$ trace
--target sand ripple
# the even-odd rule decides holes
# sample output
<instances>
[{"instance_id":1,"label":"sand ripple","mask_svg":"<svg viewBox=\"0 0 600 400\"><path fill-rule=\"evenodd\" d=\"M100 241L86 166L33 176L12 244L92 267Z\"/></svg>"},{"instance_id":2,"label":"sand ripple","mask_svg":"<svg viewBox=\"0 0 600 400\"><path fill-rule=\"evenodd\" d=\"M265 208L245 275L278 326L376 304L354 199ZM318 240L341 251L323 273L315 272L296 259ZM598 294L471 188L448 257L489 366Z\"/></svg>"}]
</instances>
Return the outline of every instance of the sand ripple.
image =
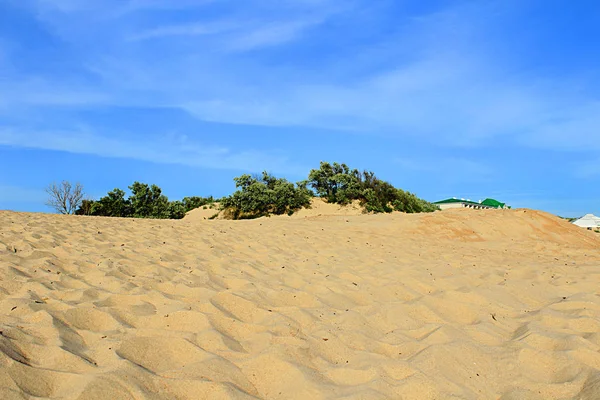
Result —
<instances>
[{"instance_id":1,"label":"sand ripple","mask_svg":"<svg viewBox=\"0 0 600 400\"><path fill-rule=\"evenodd\" d=\"M344 215L262 219L253 221L158 221L76 217L0 212L0 399L188 399L217 398L376 399L600 399L600 237L543 213L517 210L473 213L447 212L430 215L354 216Z\"/></svg>"}]
</instances>

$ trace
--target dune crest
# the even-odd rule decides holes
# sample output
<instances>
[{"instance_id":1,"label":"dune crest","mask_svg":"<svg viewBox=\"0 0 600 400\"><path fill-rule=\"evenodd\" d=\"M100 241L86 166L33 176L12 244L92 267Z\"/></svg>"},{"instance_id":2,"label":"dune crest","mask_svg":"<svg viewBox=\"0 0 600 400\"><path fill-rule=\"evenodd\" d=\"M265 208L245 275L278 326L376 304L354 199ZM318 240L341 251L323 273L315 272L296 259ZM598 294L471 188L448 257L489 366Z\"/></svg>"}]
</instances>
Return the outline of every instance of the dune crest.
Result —
<instances>
[{"instance_id":1,"label":"dune crest","mask_svg":"<svg viewBox=\"0 0 600 400\"><path fill-rule=\"evenodd\" d=\"M311 207L300 209L290 216L286 215L273 215L269 217L261 217L264 218L299 218L308 219L317 217L332 216L338 215L339 216L361 215L365 214L363 207L361 207L359 201L355 200L351 204L345 205L331 204L320 198L313 198L311 201ZM214 209L203 207L189 211L184 218L188 221L199 221L213 219L221 220L226 219L223 211L219 210L219 204L215 202Z\"/></svg>"},{"instance_id":2,"label":"dune crest","mask_svg":"<svg viewBox=\"0 0 600 400\"><path fill-rule=\"evenodd\" d=\"M343 208L319 202L295 215L246 221L204 220L209 210L193 211L181 221L142 220L0 212L0 398L99 399L192 399L208 398L325 399L600 399L600 236L548 214L531 210L460 210L421 214L362 215L356 206Z\"/></svg>"}]
</instances>

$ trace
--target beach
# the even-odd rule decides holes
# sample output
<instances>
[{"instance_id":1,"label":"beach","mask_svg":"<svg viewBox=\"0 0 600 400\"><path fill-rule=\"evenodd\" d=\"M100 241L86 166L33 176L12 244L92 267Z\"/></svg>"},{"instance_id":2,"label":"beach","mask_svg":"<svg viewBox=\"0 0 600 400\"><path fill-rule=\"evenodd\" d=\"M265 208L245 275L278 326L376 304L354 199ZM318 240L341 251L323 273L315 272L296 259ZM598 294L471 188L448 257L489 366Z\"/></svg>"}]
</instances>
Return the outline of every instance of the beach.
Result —
<instances>
[{"instance_id":1,"label":"beach","mask_svg":"<svg viewBox=\"0 0 600 400\"><path fill-rule=\"evenodd\" d=\"M328 208L322 205L295 215L242 221L208 220L215 210L196 210L182 220L150 220L56 215L0 211L0 398L5 399L443 399L600 399L600 236L547 213L531 210L454 210L424 214L361 215L356 209Z\"/></svg>"}]
</instances>

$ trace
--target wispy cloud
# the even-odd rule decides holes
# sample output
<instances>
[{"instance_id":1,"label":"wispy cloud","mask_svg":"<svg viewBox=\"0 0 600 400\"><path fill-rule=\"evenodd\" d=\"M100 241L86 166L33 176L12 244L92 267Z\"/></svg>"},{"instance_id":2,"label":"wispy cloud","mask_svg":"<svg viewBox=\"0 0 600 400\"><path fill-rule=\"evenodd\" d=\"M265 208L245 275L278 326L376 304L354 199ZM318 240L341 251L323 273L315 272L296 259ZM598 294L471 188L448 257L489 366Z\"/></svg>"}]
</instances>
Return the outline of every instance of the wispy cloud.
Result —
<instances>
[{"instance_id":1,"label":"wispy cloud","mask_svg":"<svg viewBox=\"0 0 600 400\"><path fill-rule=\"evenodd\" d=\"M199 22L191 24L175 25L163 26L140 32L134 34L127 40L135 41L182 36L190 37L191 36L197 36L214 35L238 29L237 23L224 21L223 21L205 23Z\"/></svg>"},{"instance_id":2,"label":"wispy cloud","mask_svg":"<svg viewBox=\"0 0 600 400\"><path fill-rule=\"evenodd\" d=\"M262 151L253 149L235 150L220 146L202 144L184 135L172 134L151 137L147 135L136 140L129 140L103 136L85 129L73 131L24 131L0 127L0 145L16 147L60 151L79 154L86 154L104 157L132 159L161 164L175 164L196 167L236 170L251 172L259 172L265 169L279 173L304 174L305 169L291 161L285 155L269 154Z\"/></svg>"},{"instance_id":3,"label":"wispy cloud","mask_svg":"<svg viewBox=\"0 0 600 400\"><path fill-rule=\"evenodd\" d=\"M180 0L176 1L166 0L129 0L127 1L118 1L122 4L120 9L121 13L137 12L143 10L171 10L200 8L208 4L216 2L218 0Z\"/></svg>"},{"instance_id":4,"label":"wispy cloud","mask_svg":"<svg viewBox=\"0 0 600 400\"><path fill-rule=\"evenodd\" d=\"M525 136L522 140L524 144L537 146L543 148L550 148L571 151L592 151L597 152L600 148L600 100L590 100L586 102L574 105L570 103L556 105L548 111L546 118L536 125L529 135Z\"/></svg>"},{"instance_id":5,"label":"wispy cloud","mask_svg":"<svg viewBox=\"0 0 600 400\"><path fill-rule=\"evenodd\" d=\"M236 52L247 51L284 44L300 38L304 31L323 22L324 18L312 19L277 20L273 21L237 19L205 22L197 22L189 24L163 26L136 33L129 37L129 41L139 41L155 39L180 38L188 40L193 37L212 36L214 41L218 42L218 48L222 51Z\"/></svg>"},{"instance_id":6,"label":"wispy cloud","mask_svg":"<svg viewBox=\"0 0 600 400\"><path fill-rule=\"evenodd\" d=\"M89 0L85 1L75 0L24 0L25 3L30 3L39 10L50 11L56 11L67 14L77 13L92 10L100 12L105 16L122 17L132 13L148 10L172 10L198 8L217 0L180 0L176 1L162 0Z\"/></svg>"},{"instance_id":7,"label":"wispy cloud","mask_svg":"<svg viewBox=\"0 0 600 400\"><path fill-rule=\"evenodd\" d=\"M268 23L262 26L250 29L245 32L229 39L226 45L227 48L234 51L246 51L271 46L280 45L298 39L304 31L311 27L318 25L324 21L324 19L305 19L303 20L279 21Z\"/></svg>"},{"instance_id":8,"label":"wispy cloud","mask_svg":"<svg viewBox=\"0 0 600 400\"><path fill-rule=\"evenodd\" d=\"M37 8L60 10L61 15L45 14L41 18L51 31L81 50L82 73L94 77L74 84L63 79L14 79L0 84L0 89L14 100L4 103L5 113L11 113L10 107L85 107L91 104L106 106L171 107L180 109L201 120L232 124L316 127L392 137L410 136L448 147L465 146L490 146L498 142L544 149L581 151L600 148L600 105L589 92L573 90L570 77L555 81L529 73L518 56L497 45L498 31L514 11L508 3L468 2L392 21L385 14L388 4L374 6L371 2L356 0L349 2L306 0L300 2L253 0L234 8L226 15L211 8L217 1L169 1L163 0L114 2L117 22L108 26L93 16L105 1L37 0ZM185 10L175 23L166 24L150 10ZM247 57L246 51L272 49L261 57ZM298 50L299 57L283 59L279 52ZM75 14L79 15L75 24L64 23ZM303 51L310 51L312 59L302 59ZM203 12L189 16L189 9Z\"/></svg>"},{"instance_id":9,"label":"wispy cloud","mask_svg":"<svg viewBox=\"0 0 600 400\"><path fill-rule=\"evenodd\" d=\"M139 41L159 38L208 37L212 39L198 43L204 48L214 50L203 57L193 57L175 52L172 61L153 66L154 55L145 60L117 57L112 62L108 56L93 57L92 70L113 70L119 86L109 87L115 105L165 106L178 107L201 119L217 122L274 126L298 126L352 129L366 132L391 132L395 135L427 135L449 145L470 146L484 144L503 138L526 146L576 149L599 144L597 126L598 107L593 99L583 95L561 96L569 91L568 84L550 84L512 71L511 59L497 59L497 54L484 46L492 36L495 22L485 15L491 13L489 5L469 5L434 13L413 20L387 38L388 48L377 56L382 59L401 58L403 62L387 63L386 68L348 80L322 79L321 75L333 77L353 68L359 63L380 62L376 60L361 61L348 52L337 63L324 63L319 70L281 67L227 57L222 51L247 51L300 40L305 30L326 23L337 15L329 2L304 2L304 11L292 19L283 12L284 6L274 7L276 17L238 16L230 20L214 20L138 30L129 37ZM169 6L164 2L129 2L130 7ZM30 97L37 105L45 98L39 93ZM61 8L75 7L74 2L63 0ZM413 54L403 54L406 48L415 50ZM58 101L52 96L46 96L49 103ZM134 88L128 88L135 82L141 82Z\"/></svg>"}]
</instances>

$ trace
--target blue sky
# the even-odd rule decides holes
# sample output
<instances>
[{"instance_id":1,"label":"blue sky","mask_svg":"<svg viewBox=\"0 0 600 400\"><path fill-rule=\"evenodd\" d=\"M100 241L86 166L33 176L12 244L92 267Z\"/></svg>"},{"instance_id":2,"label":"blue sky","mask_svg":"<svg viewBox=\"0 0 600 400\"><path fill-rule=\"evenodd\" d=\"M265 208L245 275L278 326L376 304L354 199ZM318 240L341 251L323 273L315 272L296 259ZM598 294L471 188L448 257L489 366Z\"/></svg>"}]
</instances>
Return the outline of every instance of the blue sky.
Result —
<instances>
[{"instance_id":1,"label":"blue sky","mask_svg":"<svg viewBox=\"0 0 600 400\"><path fill-rule=\"evenodd\" d=\"M536 208L571 217L600 210L600 3L596 1L522 0L474 1L368 0L5 0L0 3L0 174L0 209L46 212L44 187L55 180L81 181L89 195L97 198L116 187L125 188L135 180L158 184L171 199L194 195L224 195L234 191L233 176L266 170L294 181L302 179L323 160L345 162L353 167L373 170L382 178L432 201L453 196L478 200L490 196L518 207Z\"/></svg>"}]
</instances>

